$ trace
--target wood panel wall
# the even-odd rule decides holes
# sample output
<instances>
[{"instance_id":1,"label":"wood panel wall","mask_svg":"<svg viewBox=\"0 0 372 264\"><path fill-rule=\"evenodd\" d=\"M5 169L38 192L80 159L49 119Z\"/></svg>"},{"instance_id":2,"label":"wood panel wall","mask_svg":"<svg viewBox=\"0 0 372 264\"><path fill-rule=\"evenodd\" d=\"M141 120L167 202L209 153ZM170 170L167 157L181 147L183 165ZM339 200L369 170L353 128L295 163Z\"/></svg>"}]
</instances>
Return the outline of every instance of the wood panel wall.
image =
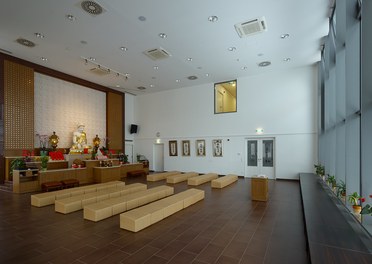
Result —
<instances>
[{"instance_id":1,"label":"wood panel wall","mask_svg":"<svg viewBox=\"0 0 372 264\"><path fill-rule=\"evenodd\" d=\"M107 117L107 136L109 139L109 148L112 149L119 150L124 152L124 137L125 139L124 130L124 94L120 94L108 92L107 95L107 104L106 102L107 109L106 113Z\"/></svg>"}]
</instances>

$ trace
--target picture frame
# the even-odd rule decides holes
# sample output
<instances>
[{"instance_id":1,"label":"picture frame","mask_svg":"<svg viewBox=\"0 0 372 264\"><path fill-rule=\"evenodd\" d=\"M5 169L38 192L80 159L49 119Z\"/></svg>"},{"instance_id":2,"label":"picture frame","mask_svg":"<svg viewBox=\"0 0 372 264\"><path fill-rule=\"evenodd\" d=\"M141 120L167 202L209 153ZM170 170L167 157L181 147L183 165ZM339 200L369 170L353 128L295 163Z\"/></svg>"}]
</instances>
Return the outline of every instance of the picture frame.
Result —
<instances>
[{"instance_id":1,"label":"picture frame","mask_svg":"<svg viewBox=\"0 0 372 264\"><path fill-rule=\"evenodd\" d=\"M205 156L206 154L205 144L205 140L196 140L196 156Z\"/></svg>"},{"instance_id":2,"label":"picture frame","mask_svg":"<svg viewBox=\"0 0 372 264\"><path fill-rule=\"evenodd\" d=\"M213 157L222 157L223 155L223 150L222 139L214 139L216 140L212 140L212 147Z\"/></svg>"},{"instance_id":3,"label":"picture frame","mask_svg":"<svg viewBox=\"0 0 372 264\"><path fill-rule=\"evenodd\" d=\"M178 156L177 149L177 141L175 140L170 140L169 143L169 156Z\"/></svg>"},{"instance_id":4,"label":"picture frame","mask_svg":"<svg viewBox=\"0 0 372 264\"><path fill-rule=\"evenodd\" d=\"M190 140L182 140L182 156L190 156Z\"/></svg>"}]
</instances>

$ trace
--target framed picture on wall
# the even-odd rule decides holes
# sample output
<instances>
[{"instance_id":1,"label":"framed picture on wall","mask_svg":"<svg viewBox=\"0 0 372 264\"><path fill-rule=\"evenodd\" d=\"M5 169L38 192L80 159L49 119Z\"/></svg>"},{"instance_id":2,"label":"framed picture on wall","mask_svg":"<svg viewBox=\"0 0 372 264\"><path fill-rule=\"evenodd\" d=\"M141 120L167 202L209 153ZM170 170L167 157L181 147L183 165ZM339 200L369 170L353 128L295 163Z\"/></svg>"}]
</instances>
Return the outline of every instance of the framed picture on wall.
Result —
<instances>
[{"instance_id":1,"label":"framed picture on wall","mask_svg":"<svg viewBox=\"0 0 372 264\"><path fill-rule=\"evenodd\" d=\"M199 156L204 156L206 155L205 146L205 140L196 140L196 155Z\"/></svg>"},{"instance_id":2,"label":"framed picture on wall","mask_svg":"<svg viewBox=\"0 0 372 264\"><path fill-rule=\"evenodd\" d=\"M169 156L175 156L179 155L177 153L177 141L175 140L171 140L173 141L169 141Z\"/></svg>"},{"instance_id":3,"label":"framed picture on wall","mask_svg":"<svg viewBox=\"0 0 372 264\"><path fill-rule=\"evenodd\" d=\"M190 140L183 140L182 143L182 156L190 156Z\"/></svg>"},{"instance_id":4,"label":"framed picture on wall","mask_svg":"<svg viewBox=\"0 0 372 264\"><path fill-rule=\"evenodd\" d=\"M214 139L216 140L212 140L212 146L213 156L216 157L222 157L222 140L220 139Z\"/></svg>"}]
</instances>

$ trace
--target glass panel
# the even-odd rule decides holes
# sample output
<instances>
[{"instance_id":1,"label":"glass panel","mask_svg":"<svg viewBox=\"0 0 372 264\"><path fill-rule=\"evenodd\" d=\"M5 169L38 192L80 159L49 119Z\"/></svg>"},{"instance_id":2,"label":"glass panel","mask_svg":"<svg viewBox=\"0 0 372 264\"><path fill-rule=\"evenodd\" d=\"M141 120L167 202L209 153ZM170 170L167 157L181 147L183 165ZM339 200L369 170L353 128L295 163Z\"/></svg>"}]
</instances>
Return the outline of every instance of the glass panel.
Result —
<instances>
[{"instance_id":1,"label":"glass panel","mask_svg":"<svg viewBox=\"0 0 372 264\"><path fill-rule=\"evenodd\" d=\"M257 141L255 140L253 141L248 141L248 166L257 166Z\"/></svg>"},{"instance_id":2,"label":"glass panel","mask_svg":"<svg viewBox=\"0 0 372 264\"><path fill-rule=\"evenodd\" d=\"M263 148L262 158L263 160L263 167L273 167L273 140L263 140L262 146Z\"/></svg>"},{"instance_id":3,"label":"glass panel","mask_svg":"<svg viewBox=\"0 0 372 264\"><path fill-rule=\"evenodd\" d=\"M235 80L219 83L216 83L214 86L215 108L215 113L223 113L236 112L237 110L237 81Z\"/></svg>"}]
</instances>

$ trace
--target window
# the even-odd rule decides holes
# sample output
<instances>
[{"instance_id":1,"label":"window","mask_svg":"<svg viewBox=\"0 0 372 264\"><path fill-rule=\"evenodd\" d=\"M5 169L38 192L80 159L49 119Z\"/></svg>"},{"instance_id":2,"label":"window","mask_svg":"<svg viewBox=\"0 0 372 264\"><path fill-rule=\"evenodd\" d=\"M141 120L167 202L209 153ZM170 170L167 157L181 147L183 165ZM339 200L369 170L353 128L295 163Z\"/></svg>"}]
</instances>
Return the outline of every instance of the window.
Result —
<instances>
[{"instance_id":1,"label":"window","mask_svg":"<svg viewBox=\"0 0 372 264\"><path fill-rule=\"evenodd\" d=\"M225 82L217 83L214 86L214 96L215 100L214 106L215 110L215 114L224 113L237 112L237 81L235 80Z\"/></svg>"}]
</instances>

